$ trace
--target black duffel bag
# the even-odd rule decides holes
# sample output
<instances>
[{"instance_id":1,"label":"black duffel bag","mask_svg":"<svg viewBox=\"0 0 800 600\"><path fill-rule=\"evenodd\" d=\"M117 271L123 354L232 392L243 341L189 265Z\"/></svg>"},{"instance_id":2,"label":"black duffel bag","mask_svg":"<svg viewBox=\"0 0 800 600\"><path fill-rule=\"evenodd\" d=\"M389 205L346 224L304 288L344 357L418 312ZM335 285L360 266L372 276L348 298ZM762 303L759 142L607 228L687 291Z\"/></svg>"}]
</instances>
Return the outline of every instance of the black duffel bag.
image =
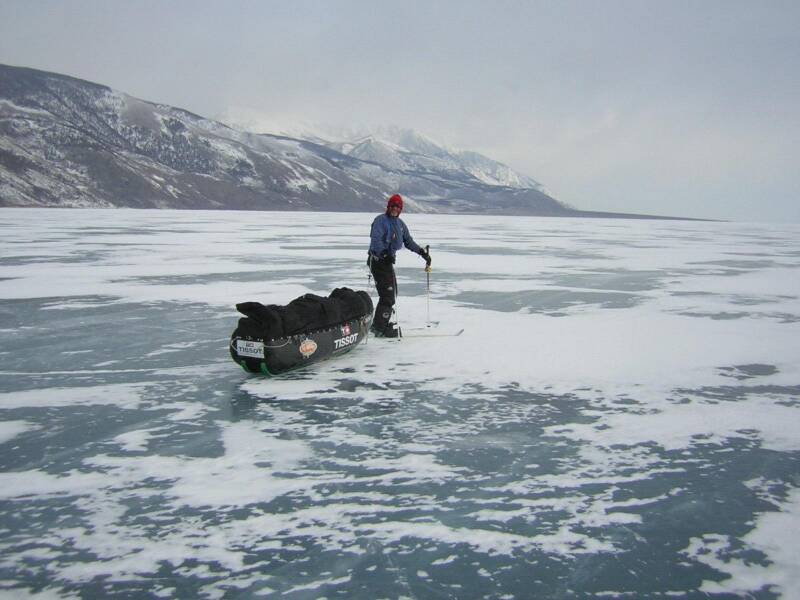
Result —
<instances>
[{"instance_id":1,"label":"black duffel bag","mask_svg":"<svg viewBox=\"0 0 800 600\"><path fill-rule=\"evenodd\" d=\"M329 297L335 300L339 305L343 320L350 320L371 314L373 310L372 300L367 292L361 291L357 292L349 288L344 287L334 289L331 293Z\"/></svg>"},{"instance_id":2,"label":"black duffel bag","mask_svg":"<svg viewBox=\"0 0 800 600\"><path fill-rule=\"evenodd\" d=\"M338 304L334 299L318 296L314 294L306 294L288 303L283 316L284 322L284 328L286 335L291 335L332 326L344 321Z\"/></svg>"},{"instance_id":3,"label":"black duffel bag","mask_svg":"<svg viewBox=\"0 0 800 600\"><path fill-rule=\"evenodd\" d=\"M245 302L236 305L237 310L247 317L239 320L239 327L245 335L267 339L277 339L285 336L284 317L285 307L277 305L266 305L256 302Z\"/></svg>"},{"instance_id":4,"label":"black duffel bag","mask_svg":"<svg viewBox=\"0 0 800 600\"><path fill-rule=\"evenodd\" d=\"M245 302L236 305L237 310L246 316L239 320L238 329L239 333L252 338L277 339L310 331L331 327L343 322L360 318L372 314L374 304L366 291L355 291L345 287L334 289L328 298L309 293L295 299L285 306L275 305L266 305L256 302Z\"/></svg>"}]
</instances>

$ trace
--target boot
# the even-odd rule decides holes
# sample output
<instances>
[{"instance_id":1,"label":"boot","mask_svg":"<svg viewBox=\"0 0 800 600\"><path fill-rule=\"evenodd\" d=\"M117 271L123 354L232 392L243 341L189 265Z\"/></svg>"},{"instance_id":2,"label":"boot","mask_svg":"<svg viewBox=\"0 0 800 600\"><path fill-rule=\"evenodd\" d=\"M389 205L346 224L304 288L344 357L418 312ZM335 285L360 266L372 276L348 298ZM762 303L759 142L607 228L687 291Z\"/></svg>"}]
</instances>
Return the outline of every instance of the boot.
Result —
<instances>
[{"instance_id":1,"label":"boot","mask_svg":"<svg viewBox=\"0 0 800 600\"><path fill-rule=\"evenodd\" d=\"M375 337L396 338L401 337L401 330L393 323L389 323L381 327L374 324L369 328L373 333Z\"/></svg>"},{"instance_id":2,"label":"boot","mask_svg":"<svg viewBox=\"0 0 800 600\"><path fill-rule=\"evenodd\" d=\"M401 331L399 327L394 323L389 323L386 327L383 332L383 337L390 338L396 338L401 337Z\"/></svg>"}]
</instances>

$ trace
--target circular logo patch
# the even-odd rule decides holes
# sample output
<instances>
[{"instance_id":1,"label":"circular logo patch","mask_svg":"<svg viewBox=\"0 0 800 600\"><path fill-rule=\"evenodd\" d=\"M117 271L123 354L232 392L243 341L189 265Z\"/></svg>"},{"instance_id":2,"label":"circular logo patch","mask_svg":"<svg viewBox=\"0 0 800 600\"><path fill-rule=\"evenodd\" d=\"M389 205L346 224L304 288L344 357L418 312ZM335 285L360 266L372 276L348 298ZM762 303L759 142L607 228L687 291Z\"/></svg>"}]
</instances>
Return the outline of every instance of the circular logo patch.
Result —
<instances>
[{"instance_id":1,"label":"circular logo patch","mask_svg":"<svg viewBox=\"0 0 800 600\"><path fill-rule=\"evenodd\" d=\"M299 350L303 357L307 358L314 354L318 347L317 343L311 339L306 339L299 345Z\"/></svg>"}]
</instances>

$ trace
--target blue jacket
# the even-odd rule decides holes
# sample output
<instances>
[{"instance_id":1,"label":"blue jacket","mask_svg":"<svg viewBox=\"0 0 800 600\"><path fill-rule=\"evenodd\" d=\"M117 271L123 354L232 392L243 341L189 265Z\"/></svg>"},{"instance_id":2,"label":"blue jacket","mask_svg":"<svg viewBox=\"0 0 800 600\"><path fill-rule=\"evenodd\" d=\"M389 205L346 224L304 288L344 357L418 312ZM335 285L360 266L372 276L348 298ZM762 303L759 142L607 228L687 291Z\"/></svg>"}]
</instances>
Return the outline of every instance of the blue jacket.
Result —
<instances>
[{"instance_id":1,"label":"blue jacket","mask_svg":"<svg viewBox=\"0 0 800 600\"><path fill-rule=\"evenodd\" d=\"M372 256L379 259L384 253L388 253L391 257L395 256L397 250L401 249L404 245L410 250L416 253L421 253L421 247L413 240L405 223L398 217L391 217L386 213L376 216L371 227L371 241L369 251Z\"/></svg>"}]
</instances>

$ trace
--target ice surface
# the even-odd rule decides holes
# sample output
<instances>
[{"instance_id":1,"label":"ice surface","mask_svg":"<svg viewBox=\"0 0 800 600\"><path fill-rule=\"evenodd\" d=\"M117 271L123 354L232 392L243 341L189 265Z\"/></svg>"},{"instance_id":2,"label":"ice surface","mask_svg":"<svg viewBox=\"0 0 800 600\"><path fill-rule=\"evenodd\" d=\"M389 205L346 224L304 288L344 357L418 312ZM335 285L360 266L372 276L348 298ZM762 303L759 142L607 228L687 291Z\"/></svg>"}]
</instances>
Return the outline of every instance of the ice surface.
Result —
<instances>
[{"instance_id":1,"label":"ice surface","mask_svg":"<svg viewBox=\"0 0 800 600\"><path fill-rule=\"evenodd\" d=\"M91 597L118 595L169 597L413 597L436 598L715 597L798 598L800 342L800 227L791 225L406 215L415 240L432 248L430 313L444 327L467 329L459 338L372 339L345 357L273 380L247 375L230 360L227 349L239 302L285 303L303 292L327 293L336 286L369 289L364 263L372 215L4 209L0 216L0 596ZM422 261L405 251L397 259L400 325L424 327L429 306Z\"/></svg>"}]
</instances>

